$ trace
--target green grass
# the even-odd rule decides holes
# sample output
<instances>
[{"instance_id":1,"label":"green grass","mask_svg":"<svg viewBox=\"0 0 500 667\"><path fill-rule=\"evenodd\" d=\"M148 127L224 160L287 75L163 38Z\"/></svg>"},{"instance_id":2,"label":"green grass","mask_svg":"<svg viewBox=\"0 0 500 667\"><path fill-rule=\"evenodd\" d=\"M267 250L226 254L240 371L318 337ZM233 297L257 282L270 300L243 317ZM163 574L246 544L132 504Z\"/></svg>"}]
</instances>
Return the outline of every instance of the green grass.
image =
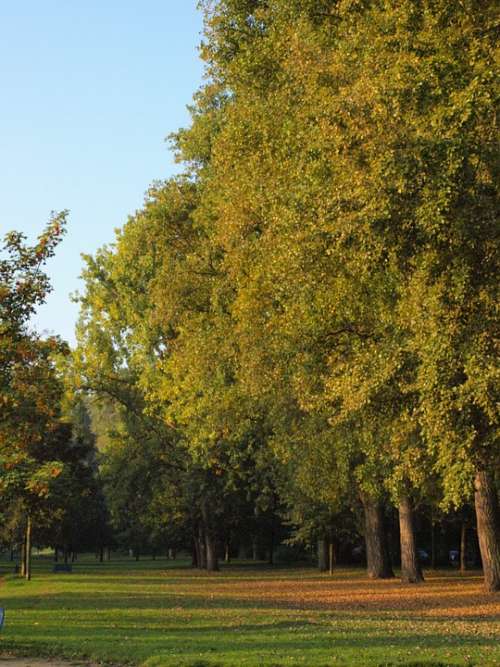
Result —
<instances>
[{"instance_id":1,"label":"green grass","mask_svg":"<svg viewBox=\"0 0 500 667\"><path fill-rule=\"evenodd\" d=\"M75 564L73 574L52 574L50 559L36 559L33 580L27 583L11 574L4 575L0 592L0 604L6 608L6 623L0 637L0 652L34 656L53 656L150 667L280 666L305 665L309 667L403 665L434 667L441 665L500 666L499 597L482 595L478 573L462 578L454 572L433 574L421 587L406 587L397 582L369 582L361 570L340 570L331 578L308 569L269 569L240 564L228 566L221 573L209 576L166 561L133 561L126 559L100 564L88 558Z\"/></svg>"}]
</instances>

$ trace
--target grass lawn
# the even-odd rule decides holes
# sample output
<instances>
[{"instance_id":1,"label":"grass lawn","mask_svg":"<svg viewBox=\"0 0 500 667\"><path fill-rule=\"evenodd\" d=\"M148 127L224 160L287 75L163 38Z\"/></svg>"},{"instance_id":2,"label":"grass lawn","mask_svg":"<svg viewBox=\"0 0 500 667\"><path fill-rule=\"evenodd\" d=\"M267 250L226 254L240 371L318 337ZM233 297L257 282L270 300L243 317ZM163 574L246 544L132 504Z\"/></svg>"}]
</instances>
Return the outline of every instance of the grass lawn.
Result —
<instances>
[{"instance_id":1,"label":"grass lawn","mask_svg":"<svg viewBox=\"0 0 500 667\"><path fill-rule=\"evenodd\" d=\"M500 596L482 594L479 572L463 577L454 571L427 573L426 582L419 587L405 586L397 581L368 581L361 570L338 570L333 578L309 569L272 569L241 564L230 565L214 576L162 560L138 562L124 559L101 564L88 558L75 564L73 574L52 574L50 559L35 559L34 578L28 583L8 573L1 581L0 604L6 608L6 624L0 635L0 653L36 656L54 656L150 667L213 666L271 667L297 665L312 667L400 665L472 665L480 667L500 665Z\"/></svg>"}]
</instances>

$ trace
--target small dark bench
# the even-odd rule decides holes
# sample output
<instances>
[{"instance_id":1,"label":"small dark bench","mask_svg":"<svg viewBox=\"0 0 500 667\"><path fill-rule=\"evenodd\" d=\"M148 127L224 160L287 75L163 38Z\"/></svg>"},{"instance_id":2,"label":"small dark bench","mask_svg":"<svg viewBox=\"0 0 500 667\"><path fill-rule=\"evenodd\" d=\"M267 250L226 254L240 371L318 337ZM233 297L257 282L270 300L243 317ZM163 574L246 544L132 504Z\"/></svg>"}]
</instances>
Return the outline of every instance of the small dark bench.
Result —
<instances>
[{"instance_id":1,"label":"small dark bench","mask_svg":"<svg viewBox=\"0 0 500 667\"><path fill-rule=\"evenodd\" d=\"M53 573L72 573L72 566L71 564L63 563L55 563L53 567Z\"/></svg>"}]
</instances>

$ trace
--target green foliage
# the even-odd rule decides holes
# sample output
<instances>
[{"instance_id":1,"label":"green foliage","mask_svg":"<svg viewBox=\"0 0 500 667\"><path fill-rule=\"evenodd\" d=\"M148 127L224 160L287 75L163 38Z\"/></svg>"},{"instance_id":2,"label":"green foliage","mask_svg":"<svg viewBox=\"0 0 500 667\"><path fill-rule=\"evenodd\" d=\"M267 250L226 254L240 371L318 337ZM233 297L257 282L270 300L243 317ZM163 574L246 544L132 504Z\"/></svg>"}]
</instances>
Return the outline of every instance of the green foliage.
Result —
<instances>
[{"instance_id":1,"label":"green foliage","mask_svg":"<svg viewBox=\"0 0 500 667\"><path fill-rule=\"evenodd\" d=\"M110 402L118 414L114 436L106 436L111 492L122 512L132 496L139 498L134 514L139 532L160 534L162 521L196 531L209 504L214 522L235 525L233 507L241 508L242 521L256 530L251 514L280 511L317 531L327 521L338 534L361 496L397 505L403 498L457 508L471 500L474 477L482 470L498 473L496 301L498 262L495 117L498 95L494 64L496 57L494 3L393 1L365 2L314 0L223 0L203 3L206 31L202 49L208 80L193 100L191 125L172 136L177 159L185 165L185 175L153 185L143 206L118 233L115 244L87 258L78 347L72 360L73 389ZM167 462L178 472L161 473Z\"/></svg>"},{"instance_id":2,"label":"green foliage","mask_svg":"<svg viewBox=\"0 0 500 667\"><path fill-rule=\"evenodd\" d=\"M29 330L29 321L37 306L43 303L50 288L48 278L42 270L43 265L52 255L64 232L66 212L54 216L34 247L27 246L23 235L14 231L6 235L0 257L0 491L5 498L22 496L29 505L48 495L53 481L60 473L62 468L53 445L59 428L61 386L55 369L54 355L65 352L65 345L57 338L42 339Z\"/></svg>"}]
</instances>

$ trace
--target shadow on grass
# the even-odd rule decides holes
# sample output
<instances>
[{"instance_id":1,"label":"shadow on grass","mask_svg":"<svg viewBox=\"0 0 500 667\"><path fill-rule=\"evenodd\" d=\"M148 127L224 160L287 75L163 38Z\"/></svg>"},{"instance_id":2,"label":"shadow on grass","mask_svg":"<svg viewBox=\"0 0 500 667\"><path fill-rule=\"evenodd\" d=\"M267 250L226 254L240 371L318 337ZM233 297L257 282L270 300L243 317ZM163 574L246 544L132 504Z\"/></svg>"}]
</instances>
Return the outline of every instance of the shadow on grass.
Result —
<instances>
[{"instance_id":1,"label":"shadow on grass","mask_svg":"<svg viewBox=\"0 0 500 667\"><path fill-rule=\"evenodd\" d=\"M394 661L397 654L418 655L422 649L442 656L495 651L497 645L485 626L495 619L480 610L489 598L463 590L464 579L442 576L419 588L417 606L405 609L405 596L410 589L396 582L371 582L350 571L346 576L329 579L315 573L302 580L300 571L288 571L285 579L271 569L272 582L257 571L250 577L248 568L233 568L230 573L213 576L176 567L163 574L165 563L143 570L138 563L132 570L130 560L118 571L115 563L98 571L93 567L67 575L49 575L45 566L38 570L32 583L9 579L8 624L0 646L21 652L126 662L130 656L136 665L148 659L148 667L164 664L190 666L197 665L241 665L247 656L255 657L254 665L281 665L285 655L297 661L303 656L311 657L310 665L342 664L343 655L349 664L426 666L463 665L467 662ZM482 623L479 634L452 634L444 623L442 633L429 623L459 620L461 608L469 613L466 620ZM318 603L311 599L289 600L287 596L313 594L324 587L341 598ZM457 593L452 614L442 615L438 612L443 606L439 591L442 586ZM338 653L339 661L324 663L325 657ZM411 620L412 624L395 628L392 623ZM364 663L362 656L370 654L370 662ZM375 662L388 656L393 662ZM411 601L418 590L411 587ZM423 614L430 610L436 610L430 617ZM359 657L359 662L351 662L352 655ZM477 584L475 574L468 582ZM476 608L479 613L470 615L470 610Z\"/></svg>"},{"instance_id":2,"label":"shadow on grass","mask_svg":"<svg viewBox=\"0 0 500 667\"><path fill-rule=\"evenodd\" d=\"M458 582L453 582L444 591L439 587L423 585L417 589L403 586L396 582L387 582L382 586L369 581L348 582L316 581L285 583L279 580L267 584L256 578L235 579L204 576L178 577L179 571L174 570L162 576L125 575L118 573L114 576L81 574L39 576L37 583L44 588L43 592L35 596L26 595L30 584L19 578L9 578L9 587L15 593L8 602L11 609L90 609L110 610L114 609L155 610L227 610L242 611L247 610L283 612L312 611L326 612L329 619L364 620L368 617L380 621L394 618L415 622L452 621L459 620L484 624L488 624L500 619L496 597L478 594L476 590L470 593ZM57 591L60 586L73 590ZM233 593L231 587L243 588ZM254 588L260 582L261 588ZM57 590L51 591L52 584Z\"/></svg>"}]
</instances>

